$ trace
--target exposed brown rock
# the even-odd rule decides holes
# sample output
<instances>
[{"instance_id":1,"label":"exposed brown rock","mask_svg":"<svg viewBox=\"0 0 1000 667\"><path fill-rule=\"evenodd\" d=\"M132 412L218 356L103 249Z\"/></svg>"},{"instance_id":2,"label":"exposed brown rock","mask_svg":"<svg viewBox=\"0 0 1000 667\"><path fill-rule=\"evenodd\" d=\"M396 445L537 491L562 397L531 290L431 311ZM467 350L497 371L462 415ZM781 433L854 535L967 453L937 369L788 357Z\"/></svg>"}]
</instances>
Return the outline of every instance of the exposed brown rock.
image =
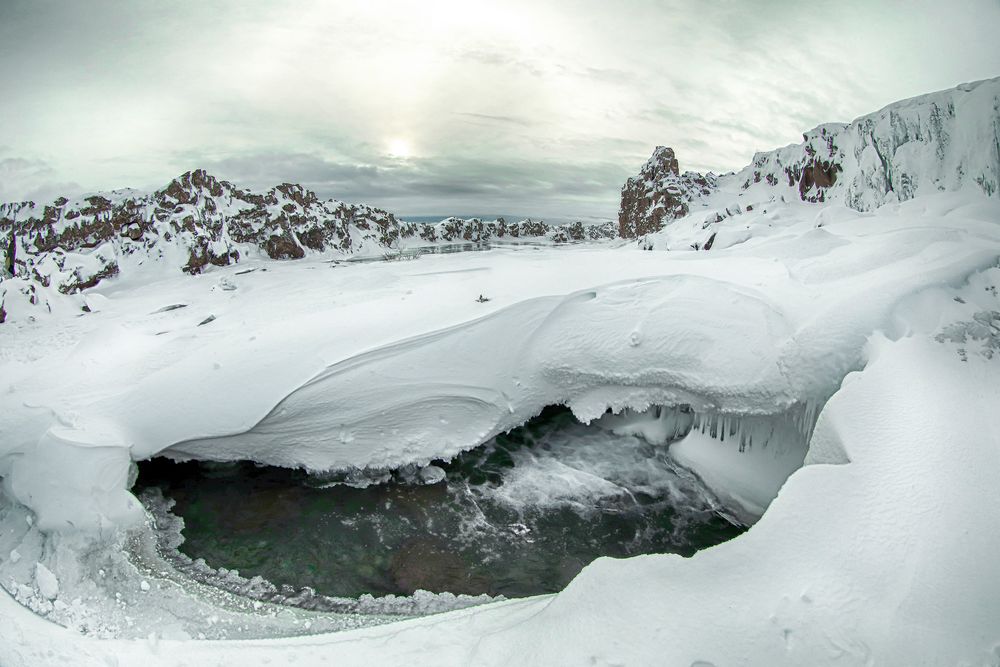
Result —
<instances>
[{"instance_id":1,"label":"exposed brown rock","mask_svg":"<svg viewBox=\"0 0 1000 667\"><path fill-rule=\"evenodd\" d=\"M837 173L843 169L839 164L814 158L811 163L807 164L802 170L798 183L800 198L809 201L823 201L826 195L821 191L834 185L837 178ZM807 194L815 185L817 192L812 195Z\"/></svg>"},{"instance_id":2,"label":"exposed brown rock","mask_svg":"<svg viewBox=\"0 0 1000 667\"><path fill-rule=\"evenodd\" d=\"M263 247L265 251L271 259L297 259L302 258L305 254L303 250L293 239L288 233L271 236L264 242Z\"/></svg>"},{"instance_id":3,"label":"exposed brown rock","mask_svg":"<svg viewBox=\"0 0 1000 667\"><path fill-rule=\"evenodd\" d=\"M15 230L12 228L9 237L5 259L4 268L6 273L12 276L16 275L16 253L17 247Z\"/></svg>"},{"instance_id":4,"label":"exposed brown rock","mask_svg":"<svg viewBox=\"0 0 1000 667\"><path fill-rule=\"evenodd\" d=\"M714 186L714 182L707 176L693 172L679 173L679 165L672 148L658 146L637 177L629 178L622 189L618 233L622 238L634 238L658 231L667 223L688 214L690 201L696 196L708 194Z\"/></svg>"}]
</instances>

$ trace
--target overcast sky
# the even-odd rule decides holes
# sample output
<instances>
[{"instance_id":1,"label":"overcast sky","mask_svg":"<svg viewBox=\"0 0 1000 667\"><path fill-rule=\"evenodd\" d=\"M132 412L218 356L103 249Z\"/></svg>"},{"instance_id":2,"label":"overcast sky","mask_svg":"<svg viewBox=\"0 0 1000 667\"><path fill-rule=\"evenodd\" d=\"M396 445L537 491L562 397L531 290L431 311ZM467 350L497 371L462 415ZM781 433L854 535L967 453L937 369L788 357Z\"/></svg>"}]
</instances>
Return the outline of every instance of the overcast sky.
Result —
<instances>
[{"instance_id":1,"label":"overcast sky","mask_svg":"<svg viewBox=\"0 0 1000 667\"><path fill-rule=\"evenodd\" d=\"M265 187L285 181L299 182L327 197L374 204L402 214L501 213L564 217L614 217L621 183L637 171L657 144L674 146L683 169L727 171L745 166L754 152L800 141L802 132L824 121L846 121L902 98L1000 74L1000 0L783 2L654 0L588 1L363 0L289 3L188 1L118 2L0 0L0 199L37 199L117 187L158 188L185 170L201 167L245 187Z\"/></svg>"}]
</instances>

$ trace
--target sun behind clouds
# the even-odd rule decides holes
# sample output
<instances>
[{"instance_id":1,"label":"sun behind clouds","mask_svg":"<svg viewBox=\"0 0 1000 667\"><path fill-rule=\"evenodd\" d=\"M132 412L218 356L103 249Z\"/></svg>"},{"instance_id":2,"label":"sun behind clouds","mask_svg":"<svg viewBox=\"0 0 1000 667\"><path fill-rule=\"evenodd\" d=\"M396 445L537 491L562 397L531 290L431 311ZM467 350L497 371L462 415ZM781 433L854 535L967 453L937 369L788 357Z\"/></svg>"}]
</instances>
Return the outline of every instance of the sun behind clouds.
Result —
<instances>
[{"instance_id":1,"label":"sun behind clouds","mask_svg":"<svg viewBox=\"0 0 1000 667\"><path fill-rule=\"evenodd\" d=\"M390 157L401 158L409 158L412 154L412 149L409 141L401 138L394 138L389 140L387 147L387 152Z\"/></svg>"}]
</instances>

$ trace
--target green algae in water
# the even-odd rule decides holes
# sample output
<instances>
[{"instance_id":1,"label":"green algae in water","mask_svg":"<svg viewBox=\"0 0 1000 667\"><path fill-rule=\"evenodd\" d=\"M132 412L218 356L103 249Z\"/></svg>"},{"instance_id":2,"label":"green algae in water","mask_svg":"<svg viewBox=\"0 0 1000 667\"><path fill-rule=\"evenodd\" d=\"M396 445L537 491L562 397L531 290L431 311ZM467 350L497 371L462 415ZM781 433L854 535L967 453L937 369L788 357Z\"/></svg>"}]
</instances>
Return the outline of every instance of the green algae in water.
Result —
<instances>
[{"instance_id":1,"label":"green algae in water","mask_svg":"<svg viewBox=\"0 0 1000 667\"><path fill-rule=\"evenodd\" d=\"M578 423L568 410L549 408L530 423L441 465L446 474L443 482L427 485L406 483L398 473L386 483L357 488L310 476L305 472L243 462L226 464L172 463L160 459L140 464L139 490L155 486L177 502L172 511L185 520L183 552L216 568L236 569L244 576L260 576L277 585L306 586L331 597L412 593L416 590L515 597L559 591L588 563L600 556L622 557L665 552L687 555L729 539L746 530L722 517L713 498L697 479L673 463L664 447L653 447L636 437L617 435Z\"/></svg>"}]
</instances>

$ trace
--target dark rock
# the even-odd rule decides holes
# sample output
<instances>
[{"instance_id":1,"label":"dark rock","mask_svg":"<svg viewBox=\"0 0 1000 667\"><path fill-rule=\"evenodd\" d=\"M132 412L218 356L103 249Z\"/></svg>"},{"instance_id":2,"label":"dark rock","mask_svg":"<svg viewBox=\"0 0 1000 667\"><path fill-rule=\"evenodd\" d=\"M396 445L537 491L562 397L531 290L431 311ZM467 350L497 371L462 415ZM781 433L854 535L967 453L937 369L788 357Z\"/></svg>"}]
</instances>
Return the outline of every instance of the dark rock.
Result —
<instances>
[{"instance_id":1,"label":"dark rock","mask_svg":"<svg viewBox=\"0 0 1000 667\"><path fill-rule=\"evenodd\" d=\"M187 307L188 304L170 304L172 305L165 306L152 312L151 314L157 314L171 311Z\"/></svg>"},{"instance_id":2,"label":"dark rock","mask_svg":"<svg viewBox=\"0 0 1000 667\"><path fill-rule=\"evenodd\" d=\"M298 259L304 256L304 250L287 234L278 235L272 236L265 241L263 246L265 251L271 259Z\"/></svg>"},{"instance_id":3,"label":"dark rock","mask_svg":"<svg viewBox=\"0 0 1000 667\"><path fill-rule=\"evenodd\" d=\"M822 190L833 186L836 182L838 172L843 170L841 165L828 161L814 159L802 169L798 185L801 200L809 201L825 201L825 195ZM807 194L816 186L817 192L811 195Z\"/></svg>"},{"instance_id":4,"label":"dark rock","mask_svg":"<svg viewBox=\"0 0 1000 667\"><path fill-rule=\"evenodd\" d=\"M16 275L16 254L17 246L15 230L12 228L9 238L8 243L4 267L6 273L11 276Z\"/></svg>"},{"instance_id":5,"label":"dark rock","mask_svg":"<svg viewBox=\"0 0 1000 667\"><path fill-rule=\"evenodd\" d=\"M679 164L671 148L658 146L637 177L629 178L622 189L618 225L618 235L623 238L636 238L662 229L664 225L689 213L689 204L695 197L708 195L715 186L715 177L694 172L679 173Z\"/></svg>"},{"instance_id":6,"label":"dark rock","mask_svg":"<svg viewBox=\"0 0 1000 667\"><path fill-rule=\"evenodd\" d=\"M72 278L62 283L58 286L58 290L64 294L71 294L96 286L101 280L115 276L120 272L117 263L111 263L106 265L95 273L84 275L78 270L74 272Z\"/></svg>"}]
</instances>

